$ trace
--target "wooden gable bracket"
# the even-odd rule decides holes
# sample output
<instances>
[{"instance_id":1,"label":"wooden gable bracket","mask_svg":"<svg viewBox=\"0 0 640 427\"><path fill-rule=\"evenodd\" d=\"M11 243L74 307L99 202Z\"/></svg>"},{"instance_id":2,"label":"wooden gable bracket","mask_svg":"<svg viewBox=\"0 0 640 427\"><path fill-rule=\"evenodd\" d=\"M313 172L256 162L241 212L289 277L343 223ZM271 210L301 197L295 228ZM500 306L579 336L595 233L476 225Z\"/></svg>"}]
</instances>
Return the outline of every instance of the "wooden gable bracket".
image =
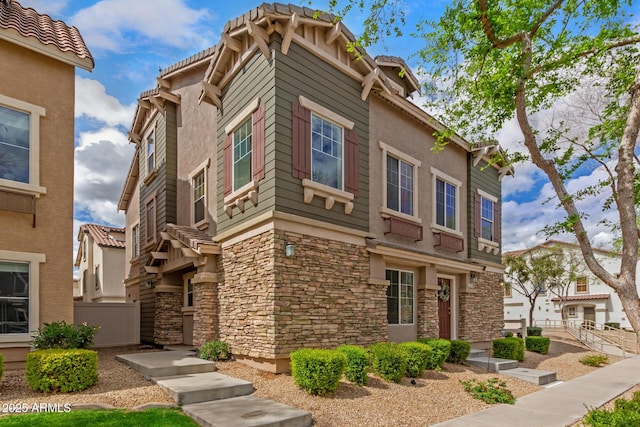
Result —
<instances>
[{"instance_id":1,"label":"wooden gable bracket","mask_svg":"<svg viewBox=\"0 0 640 427\"><path fill-rule=\"evenodd\" d=\"M297 13L293 13L287 23L286 29L284 30L281 51L284 55L287 55L296 29L299 23L299 17Z\"/></svg>"},{"instance_id":2,"label":"wooden gable bracket","mask_svg":"<svg viewBox=\"0 0 640 427\"><path fill-rule=\"evenodd\" d=\"M367 76L365 76L362 82L363 92L362 90L361 98L364 102L366 100L375 82L378 78L380 72L378 68L374 68Z\"/></svg>"},{"instance_id":3,"label":"wooden gable bracket","mask_svg":"<svg viewBox=\"0 0 640 427\"><path fill-rule=\"evenodd\" d=\"M149 98L150 103L156 108L156 110L160 111L163 109L165 100L163 99L158 96L154 96Z\"/></svg>"},{"instance_id":4,"label":"wooden gable bracket","mask_svg":"<svg viewBox=\"0 0 640 427\"><path fill-rule=\"evenodd\" d=\"M169 81L163 78L159 77L156 80L157 84L160 88L169 89L170 89L171 85Z\"/></svg>"},{"instance_id":5,"label":"wooden gable bracket","mask_svg":"<svg viewBox=\"0 0 640 427\"><path fill-rule=\"evenodd\" d=\"M482 159L483 157L492 155L498 151L498 147L494 145L490 145L492 146L484 146L484 147L473 150L473 154L474 158L473 162L473 166L477 166Z\"/></svg>"},{"instance_id":6,"label":"wooden gable bracket","mask_svg":"<svg viewBox=\"0 0 640 427\"><path fill-rule=\"evenodd\" d=\"M269 59L271 53L267 44L269 37L266 31L261 27L256 24L252 21L247 21L247 30L248 34L252 36L255 42L267 60Z\"/></svg>"},{"instance_id":7,"label":"wooden gable bracket","mask_svg":"<svg viewBox=\"0 0 640 427\"><path fill-rule=\"evenodd\" d=\"M159 267L155 266L146 266L145 264L144 268L147 274L155 274L159 273Z\"/></svg>"},{"instance_id":8,"label":"wooden gable bracket","mask_svg":"<svg viewBox=\"0 0 640 427\"><path fill-rule=\"evenodd\" d=\"M499 181L500 181L508 174L513 172L513 166L509 165L508 165L500 168L498 171L499 176L498 177Z\"/></svg>"},{"instance_id":9,"label":"wooden gable bracket","mask_svg":"<svg viewBox=\"0 0 640 427\"><path fill-rule=\"evenodd\" d=\"M182 249L181 247L182 254L184 257L189 258L199 258L200 256L199 254L192 249L191 248L183 247Z\"/></svg>"},{"instance_id":10,"label":"wooden gable bracket","mask_svg":"<svg viewBox=\"0 0 640 427\"><path fill-rule=\"evenodd\" d=\"M140 99L138 100L138 104L141 108L145 109L150 110L152 107L151 103L146 99Z\"/></svg>"},{"instance_id":11,"label":"wooden gable bracket","mask_svg":"<svg viewBox=\"0 0 640 427\"><path fill-rule=\"evenodd\" d=\"M168 260L168 253L166 252L159 252L153 251L152 250L151 255L154 260Z\"/></svg>"},{"instance_id":12,"label":"wooden gable bracket","mask_svg":"<svg viewBox=\"0 0 640 427\"><path fill-rule=\"evenodd\" d=\"M207 102L215 106L219 109L221 109L222 105L220 97L221 95L221 91L219 87L207 82L206 80L201 81L202 91L199 102Z\"/></svg>"},{"instance_id":13,"label":"wooden gable bracket","mask_svg":"<svg viewBox=\"0 0 640 427\"><path fill-rule=\"evenodd\" d=\"M160 89L159 93L153 98L161 98L165 100L169 101L175 104L180 104L181 100L181 99L180 95L177 95L167 91L163 89Z\"/></svg>"},{"instance_id":14,"label":"wooden gable bracket","mask_svg":"<svg viewBox=\"0 0 640 427\"><path fill-rule=\"evenodd\" d=\"M179 241L174 239L172 239L169 241L171 245L174 249L180 249L185 246Z\"/></svg>"},{"instance_id":15,"label":"wooden gable bracket","mask_svg":"<svg viewBox=\"0 0 640 427\"><path fill-rule=\"evenodd\" d=\"M131 132L128 132L128 139L133 142L137 144L139 144L141 141L141 136L137 133L133 132L129 131Z\"/></svg>"},{"instance_id":16,"label":"wooden gable bracket","mask_svg":"<svg viewBox=\"0 0 640 427\"><path fill-rule=\"evenodd\" d=\"M341 34L342 32L342 25L339 21L329 30L325 33L325 42L327 45L331 45L334 41L336 41Z\"/></svg>"},{"instance_id":17,"label":"wooden gable bracket","mask_svg":"<svg viewBox=\"0 0 640 427\"><path fill-rule=\"evenodd\" d=\"M238 40L232 37L227 33L223 33L222 36L222 40L225 45L230 49L236 52L240 52L242 49L242 43Z\"/></svg>"}]
</instances>

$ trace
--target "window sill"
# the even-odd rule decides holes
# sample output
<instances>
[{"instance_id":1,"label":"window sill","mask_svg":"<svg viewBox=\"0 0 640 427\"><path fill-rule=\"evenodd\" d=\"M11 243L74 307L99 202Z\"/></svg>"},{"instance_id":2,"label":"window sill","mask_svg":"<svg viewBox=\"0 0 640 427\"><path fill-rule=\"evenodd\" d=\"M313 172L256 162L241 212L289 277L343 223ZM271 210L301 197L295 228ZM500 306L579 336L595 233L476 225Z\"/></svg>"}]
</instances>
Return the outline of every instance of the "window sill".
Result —
<instances>
[{"instance_id":1,"label":"window sill","mask_svg":"<svg viewBox=\"0 0 640 427\"><path fill-rule=\"evenodd\" d=\"M45 187L40 187L42 186L13 181L4 179L0 179L0 190L6 190L6 191L32 195L38 198L42 195L46 194L47 191Z\"/></svg>"},{"instance_id":2,"label":"window sill","mask_svg":"<svg viewBox=\"0 0 640 427\"><path fill-rule=\"evenodd\" d=\"M143 181L145 185L149 185L149 183L153 181L157 175L157 170L155 167L144 179Z\"/></svg>"},{"instance_id":3,"label":"window sill","mask_svg":"<svg viewBox=\"0 0 640 427\"><path fill-rule=\"evenodd\" d=\"M482 252L491 253L495 255L498 255L500 251L500 246L498 243L482 238L478 238L478 250Z\"/></svg>"},{"instance_id":4,"label":"window sill","mask_svg":"<svg viewBox=\"0 0 640 427\"><path fill-rule=\"evenodd\" d=\"M208 229L209 225L209 221L206 219L205 219L194 224L194 227L202 231L203 230Z\"/></svg>"},{"instance_id":5,"label":"window sill","mask_svg":"<svg viewBox=\"0 0 640 427\"><path fill-rule=\"evenodd\" d=\"M233 218L233 208L236 207L244 214L246 201L250 201L256 207L258 203L258 194L259 186L258 181L250 181L250 182L227 196L225 196L223 200L225 212L229 218Z\"/></svg>"},{"instance_id":6,"label":"window sill","mask_svg":"<svg viewBox=\"0 0 640 427\"><path fill-rule=\"evenodd\" d=\"M0 344L27 344L32 342L33 338L30 334L0 334Z\"/></svg>"},{"instance_id":7,"label":"window sill","mask_svg":"<svg viewBox=\"0 0 640 427\"><path fill-rule=\"evenodd\" d=\"M457 230L452 229L442 226L438 224L433 223L432 222L431 227L433 233L440 233L440 232L448 234L457 236L458 237L463 238L463 233Z\"/></svg>"},{"instance_id":8,"label":"window sill","mask_svg":"<svg viewBox=\"0 0 640 427\"><path fill-rule=\"evenodd\" d=\"M334 188L323 184L317 183L309 179L303 179L302 183L304 190L304 202L310 204L315 196L317 196L325 199L325 209L331 210L336 202L343 203L344 205L344 211L348 216L353 211L354 205L352 201L354 198L354 194L352 193L340 190Z\"/></svg>"},{"instance_id":9,"label":"window sill","mask_svg":"<svg viewBox=\"0 0 640 427\"><path fill-rule=\"evenodd\" d=\"M399 212L385 207L381 207L380 210L381 216L384 218L394 217L420 225L422 225L422 221L421 218Z\"/></svg>"}]
</instances>

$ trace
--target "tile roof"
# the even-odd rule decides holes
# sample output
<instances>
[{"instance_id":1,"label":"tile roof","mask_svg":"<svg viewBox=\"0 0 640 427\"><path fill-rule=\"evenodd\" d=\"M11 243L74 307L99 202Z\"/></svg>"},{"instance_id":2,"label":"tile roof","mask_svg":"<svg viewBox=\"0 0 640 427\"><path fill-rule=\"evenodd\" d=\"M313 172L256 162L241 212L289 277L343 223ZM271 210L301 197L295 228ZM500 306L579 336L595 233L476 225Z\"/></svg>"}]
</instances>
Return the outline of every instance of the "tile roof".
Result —
<instances>
[{"instance_id":1,"label":"tile roof","mask_svg":"<svg viewBox=\"0 0 640 427\"><path fill-rule=\"evenodd\" d=\"M609 299L611 295L607 294L585 294L583 295L579 295L567 296L564 301L585 301L592 300ZM560 301L560 298L556 297L551 300L554 301Z\"/></svg>"},{"instance_id":2,"label":"tile roof","mask_svg":"<svg viewBox=\"0 0 640 427\"><path fill-rule=\"evenodd\" d=\"M32 37L44 45L52 45L62 52L70 52L74 54L79 58L90 61L91 69L95 65L92 56L85 43L78 29L74 26L69 26L64 22L60 20L54 20L49 16L45 14L40 14L32 8L25 8L18 1L12 0L0 0L0 29L10 30L11 29L16 31L22 36L26 38Z\"/></svg>"},{"instance_id":3,"label":"tile roof","mask_svg":"<svg viewBox=\"0 0 640 427\"><path fill-rule=\"evenodd\" d=\"M98 245L102 247L125 248L126 244L124 239L125 229L121 228L107 226L94 224L83 224L80 228L78 238L79 242L82 238L83 233L89 233L90 235ZM115 235L115 233L120 234L122 236Z\"/></svg>"},{"instance_id":4,"label":"tile roof","mask_svg":"<svg viewBox=\"0 0 640 427\"><path fill-rule=\"evenodd\" d=\"M212 236L196 228L172 224L167 224L167 232L171 234L188 247L197 248L199 244L213 244Z\"/></svg>"}]
</instances>

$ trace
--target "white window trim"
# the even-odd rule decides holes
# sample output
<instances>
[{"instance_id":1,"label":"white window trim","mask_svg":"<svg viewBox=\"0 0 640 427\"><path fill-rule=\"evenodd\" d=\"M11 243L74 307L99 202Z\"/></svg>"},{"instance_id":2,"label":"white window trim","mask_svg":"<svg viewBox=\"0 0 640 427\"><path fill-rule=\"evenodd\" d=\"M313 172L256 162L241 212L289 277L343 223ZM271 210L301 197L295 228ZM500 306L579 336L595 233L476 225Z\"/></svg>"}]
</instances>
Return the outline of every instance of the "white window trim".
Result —
<instances>
[{"instance_id":1,"label":"white window trim","mask_svg":"<svg viewBox=\"0 0 640 427\"><path fill-rule=\"evenodd\" d=\"M581 276L576 278L575 287L575 293L578 294L582 295L590 293L589 292L589 277L587 276ZM586 280L586 291L578 291L578 279L582 277L584 277Z\"/></svg>"},{"instance_id":2,"label":"white window trim","mask_svg":"<svg viewBox=\"0 0 640 427\"><path fill-rule=\"evenodd\" d=\"M29 120L29 183L18 182L6 179L0 179L0 189L5 189L35 195L37 198L46 193L46 188L40 185L40 119L46 116L46 109L42 107L19 100L0 94L0 104L10 109L21 111L30 115Z\"/></svg>"},{"instance_id":3,"label":"white window trim","mask_svg":"<svg viewBox=\"0 0 640 427\"><path fill-rule=\"evenodd\" d=\"M578 317L578 313L577 306L567 306L567 317L570 318L576 318ZM572 308L574 309L574 313L573 316L570 312L570 309Z\"/></svg>"},{"instance_id":4,"label":"white window trim","mask_svg":"<svg viewBox=\"0 0 640 427\"><path fill-rule=\"evenodd\" d=\"M461 230L460 215L460 204L462 183L458 180L431 166L430 171L432 175L432 193L433 201L431 227L433 231L439 231L455 235L459 237L463 237L463 234ZM438 178L451 184L456 187L456 195L455 206L456 212L455 217L456 225L456 229L452 229L438 224L436 222L437 214L436 199L437 195L436 188L436 182Z\"/></svg>"},{"instance_id":5,"label":"white window trim","mask_svg":"<svg viewBox=\"0 0 640 427\"><path fill-rule=\"evenodd\" d=\"M139 215L137 221L129 226L129 235L127 239L129 245L130 251L130 261L137 259L140 255L141 250L140 231L140 226ZM137 252L138 252L137 256L134 256L134 249L135 245L133 240L134 232L133 232L136 227L138 228L138 245Z\"/></svg>"},{"instance_id":6,"label":"white window trim","mask_svg":"<svg viewBox=\"0 0 640 427\"><path fill-rule=\"evenodd\" d=\"M499 243L495 242L496 241L486 239L482 237L478 237L478 250L483 251L488 253L492 253L495 255L499 255L500 247ZM494 204L494 208L498 202L498 198L480 189L477 189L477 193L482 197L490 201ZM495 229L495 223L496 219L494 214L493 224ZM482 214L480 211L480 219L482 222Z\"/></svg>"},{"instance_id":7,"label":"white window trim","mask_svg":"<svg viewBox=\"0 0 640 427\"><path fill-rule=\"evenodd\" d=\"M395 216L418 224L422 224L422 219L416 214L418 211L418 197L419 191L418 168L422 165L420 161L379 140L379 146L382 151L382 179L383 183L382 188L383 195L382 200L382 204L380 211L383 217ZM391 156L407 163L412 164L413 168L413 210L414 214L410 215L387 208L387 154Z\"/></svg>"},{"instance_id":8,"label":"white window trim","mask_svg":"<svg viewBox=\"0 0 640 427\"><path fill-rule=\"evenodd\" d=\"M395 327L414 326L416 323L417 312L416 308L417 298L417 290L416 279L417 275L414 271L395 268L385 268L385 275L387 271L397 271L399 274L399 278L401 273L408 273L412 274L413 278L413 282L412 286L413 290L412 303L412 323L394 323L395 324L388 323L387 325L391 327ZM400 304L400 293L398 289L398 301ZM389 280L386 281L389 282L388 286L392 285ZM402 285L398 282L398 286ZM398 309L401 310L399 305ZM401 317L399 316L399 322ZM399 315L401 314L399 310Z\"/></svg>"},{"instance_id":9,"label":"white window trim","mask_svg":"<svg viewBox=\"0 0 640 427\"><path fill-rule=\"evenodd\" d=\"M237 115L225 126L224 130L227 135L231 135L233 131L237 128L248 119L250 115L256 111L260 105L260 97L257 97L252 101Z\"/></svg>"},{"instance_id":10,"label":"white window trim","mask_svg":"<svg viewBox=\"0 0 640 427\"><path fill-rule=\"evenodd\" d=\"M147 184L156 176L158 164L157 163L157 121L154 120L150 125L146 132L144 137L142 140L142 144L144 144L144 160L143 164L144 172L144 183ZM154 160L154 168L151 170L148 169L148 138L152 132L154 136L154 150L153 154Z\"/></svg>"},{"instance_id":11,"label":"white window trim","mask_svg":"<svg viewBox=\"0 0 640 427\"><path fill-rule=\"evenodd\" d=\"M332 111L316 103L301 95L298 98L300 105L304 108L343 127L350 130L353 130L355 123Z\"/></svg>"},{"instance_id":12,"label":"white window trim","mask_svg":"<svg viewBox=\"0 0 640 427\"><path fill-rule=\"evenodd\" d=\"M210 158L208 158L199 165L188 175L188 179L191 187L190 196L191 203L190 206L190 223L192 223L194 227L198 228L207 226L209 222L207 215L207 209L208 199L207 195L208 187L208 169L210 165ZM195 203L193 191L193 178L201 172L203 172L204 186L203 193L204 191L204 200L205 212L204 219L196 223L193 222L194 217L194 213Z\"/></svg>"},{"instance_id":13,"label":"white window trim","mask_svg":"<svg viewBox=\"0 0 640 427\"><path fill-rule=\"evenodd\" d=\"M17 343L30 343L32 339L31 333L35 332L39 327L39 268L39 264L46 262L46 254L22 252L0 250L0 260L15 262L29 262L29 327L30 333L24 334L0 334L0 344Z\"/></svg>"}]
</instances>

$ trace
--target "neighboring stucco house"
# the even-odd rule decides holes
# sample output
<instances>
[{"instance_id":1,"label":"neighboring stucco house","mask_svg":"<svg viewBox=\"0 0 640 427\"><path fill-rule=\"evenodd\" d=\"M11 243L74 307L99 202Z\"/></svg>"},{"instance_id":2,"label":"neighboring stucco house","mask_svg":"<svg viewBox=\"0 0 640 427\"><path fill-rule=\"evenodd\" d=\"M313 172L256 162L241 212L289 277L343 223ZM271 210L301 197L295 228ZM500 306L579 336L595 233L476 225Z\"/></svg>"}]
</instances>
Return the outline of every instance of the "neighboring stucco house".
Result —
<instances>
[{"instance_id":1,"label":"neighboring stucco house","mask_svg":"<svg viewBox=\"0 0 640 427\"><path fill-rule=\"evenodd\" d=\"M74 118L75 66L91 71L94 65L92 57L77 29L21 6L18 1L0 1L0 134L0 269L0 351L8 363L24 361L31 342L30 334L46 322L65 320L71 323L73 319L72 272L70 261L73 256L73 218Z\"/></svg>"},{"instance_id":2,"label":"neighboring stucco house","mask_svg":"<svg viewBox=\"0 0 640 427\"><path fill-rule=\"evenodd\" d=\"M505 255L520 256L525 257L540 253L549 252L551 248L561 248L568 258L570 253L576 262L577 275L568 288L568 292L564 302L566 320L580 322L587 320L603 325L607 323L619 324L622 328L632 328L624 312L620 299L613 289L606 285L589 270L584 262L580 249L577 244L554 240L549 240L530 249L505 253ZM538 297L535 303L533 318L535 324L543 326L545 321L558 322L562 320L562 300L549 290L545 290ZM530 305L528 299L513 288L505 285L504 307L505 319L511 320L520 319L529 319L529 311ZM594 249L596 258L609 273L618 274L620 269L621 254L604 250ZM638 288L640 291L640 282Z\"/></svg>"},{"instance_id":3,"label":"neighboring stucco house","mask_svg":"<svg viewBox=\"0 0 640 427\"><path fill-rule=\"evenodd\" d=\"M420 88L418 82L400 58L387 56L373 59L364 52L361 61L344 47L354 36L331 17L291 5L265 4L227 23L217 45L160 71L157 88L142 93L129 136L137 148L119 203L127 218L127 300L141 302L141 339L159 344L200 344L211 339L227 340L237 358L273 371L287 370L289 353L301 347L333 347L346 343L367 345L382 340L404 341L427 336L485 341L498 334L503 325L500 234L501 178L513 170L486 163L499 147L490 145L474 148L454 134L445 150L435 155L433 132L444 127L407 99Z\"/></svg>"},{"instance_id":4,"label":"neighboring stucco house","mask_svg":"<svg viewBox=\"0 0 640 427\"><path fill-rule=\"evenodd\" d=\"M84 302L125 302L125 288L123 282L125 270L125 229L95 224L84 224L79 227L78 237L79 247L75 263L78 269L80 293Z\"/></svg>"}]
</instances>

